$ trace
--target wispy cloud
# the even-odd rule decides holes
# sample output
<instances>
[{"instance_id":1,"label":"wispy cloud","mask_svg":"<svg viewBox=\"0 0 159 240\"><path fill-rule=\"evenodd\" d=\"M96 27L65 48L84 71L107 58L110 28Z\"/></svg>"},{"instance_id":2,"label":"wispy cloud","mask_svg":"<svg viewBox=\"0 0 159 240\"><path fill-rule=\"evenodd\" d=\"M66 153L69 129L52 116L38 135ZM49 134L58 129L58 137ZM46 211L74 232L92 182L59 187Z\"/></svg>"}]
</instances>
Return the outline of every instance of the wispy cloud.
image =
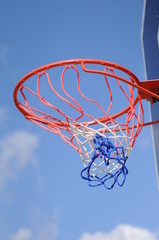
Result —
<instances>
[{"instance_id":1,"label":"wispy cloud","mask_svg":"<svg viewBox=\"0 0 159 240\"><path fill-rule=\"evenodd\" d=\"M49 222L47 223L43 226L42 227L37 237L35 238L38 240L56 240L58 235L58 229L57 225L53 222Z\"/></svg>"},{"instance_id":2,"label":"wispy cloud","mask_svg":"<svg viewBox=\"0 0 159 240\"><path fill-rule=\"evenodd\" d=\"M1 64L6 65L6 63L7 63L10 51L10 46L7 44L1 44L0 47L0 60Z\"/></svg>"},{"instance_id":3,"label":"wispy cloud","mask_svg":"<svg viewBox=\"0 0 159 240\"><path fill-rule=\"evenodd\" d=\"M124 225L119 225L114 229L111 231L107 233L103 233L99 232L92 234L88 233L84 233L80 239L78 240L118 240L116 239L121 240L157 240L158 238L155 234L147 229L146 229L125 224L126 225L122 224Z\"/></svg>"},{"instance_id":4,"label":"wispy cloud","mask_svg":"<svg viewBox=\"0 0 159 240\"><path fill-rule=\"evenodd\" d=\"M18 229L18 231L14 234L9 237L9 240L56 240L58 236L59 230L57 225L53 219L52 219L47 222L46 221L43 225L41 224L38 228L38 230L34 228L35 227L29 229L27 228L22 228Z\"/></svg>"},{"instance_id":5,"label":"wispy cloud","mask_svg":"<svg viewBox=\"0 0 159 240\"><path fill-rule=\"evenodd\" d=\"M23 228L19 229L17 233L12 236L11 236L9 240L31 240L32 238L32 234L30 230L31 229L26 229Z\"/></svg>"},{"instance_id":6,"label":"wispy cloud","mask_svg":"<svg viewBox=\"0 0 159 240\"><path fill-rule=\"evenodd\" d=\"M38 137L30 133L23 131L17 131L12 133L11 133L3 138L4 139L0 139L0 190L8 180L14 180L17 178L17 174L22 171L30 164L34 165L35 166L37 162L35 151L38 146Z\"/></svg>"},{"instance_id":7,"label":"wispy cloud","mask_svg":"<svg viewBox=\"0 0 159 240\"><path fill-rule=\"evenodd\" d=\"M34 209L34 214L35 220L34 218L34 223L36 226L36 228L32 228L32 232L34 233L34 239L39 240L55 240L58 238L59 230L57 222L58 222L60 216L59 211L60 210L56 207L54 207L51 211L50 209L50 214L49 218L47 215L47 220L45 214L38 210L39 209Z\"/></svg>"},{"instance_id":8,"label":"wispy cloud","mask_svg":"<svg viewBox=\"0 0 159 240\"><path fill-rule=\"evenodd\" d=\"M3 126L3 125L6 121L8 118L8 109L6 107L2 107L1 109L0 107L0 127Z\"/></svg>"}]
</instances>

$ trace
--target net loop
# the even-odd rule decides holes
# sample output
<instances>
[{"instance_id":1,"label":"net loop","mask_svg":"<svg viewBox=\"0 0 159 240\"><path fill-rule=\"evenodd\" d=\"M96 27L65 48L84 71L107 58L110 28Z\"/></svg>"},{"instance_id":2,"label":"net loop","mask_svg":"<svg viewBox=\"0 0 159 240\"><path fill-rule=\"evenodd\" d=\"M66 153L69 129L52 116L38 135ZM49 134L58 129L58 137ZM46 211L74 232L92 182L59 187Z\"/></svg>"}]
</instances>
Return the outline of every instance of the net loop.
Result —
<instances>
[{"instance_id":1,"label":"net loop","mask_svg":"<svg viewBox=\"0 0 159 240\"><path fill-rule=\"evenodd\" d=\"M128 171L125 165L127 158L125 154L125 150L123 146L116 146L110 141L108 137L105 137L105 138L98 134L97 133L93 140L95 146L92 158L87 167L84 168L81 172L81 177L86 180L88 181L89 186L93 187L97 186L104 185L105 188L110 190L114 187L115 183L119 183L117 184L122 187L125 182ZM122 181L118 179L122 176L120 175L124 176L123 177ZM100 163L96 164L96 160L100 160ZM112 180L109 187L109 182L110 178ZM97 170L99 171L96 174L93 172ZM101 167L101 165L105 165ZM109 169L112 168L111 170Z\"/></svg>"}]
</instances>

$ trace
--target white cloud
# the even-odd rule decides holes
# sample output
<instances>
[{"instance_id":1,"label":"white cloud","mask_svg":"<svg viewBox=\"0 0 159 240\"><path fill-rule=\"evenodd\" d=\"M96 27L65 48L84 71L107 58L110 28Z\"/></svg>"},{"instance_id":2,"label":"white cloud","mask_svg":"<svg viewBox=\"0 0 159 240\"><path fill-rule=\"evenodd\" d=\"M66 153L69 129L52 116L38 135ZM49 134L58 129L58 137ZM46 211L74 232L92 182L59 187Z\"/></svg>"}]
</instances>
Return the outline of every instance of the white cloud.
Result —
<instances>
[{"instance_id":1,"label":"white cloud","mask_svg":"<svg viewBox=\"0 0 159 240\"><path fill-rule=\"evenodd\" d=\"M157 240L157 238L155 234L146 229L129 225L118 225L116 228L111 231L107 233L104 233L98 232L94 234L86 233L84 233L80 239L81 240L135 240Z\"/></svg>"},{"instance_id":2,"label":"white cloud","mask_svg":"<svg viewBox=\"0 0 159 240\"><path fill-rule=\"evenodd\" d=\"M31 240L32 238L32 233L30 229L26 229L22 228L20 229L19 229L17 233L9 238L11 239L9 240Z\"/></svg>"},{"instance_id":3,"label":"white cloud","mask_svg":"<svg viewBox=\"0 0 159 240\"><path fill-rule=\"evenodd\" d=\"M36 165L37 159L36 160L35 150L38 146L38 140L36 136L30 133L28 133L24 131L16 131L18 132L9 133L11 134L4 137L4 138L0 140L0 189L2 188L6 181L16 179L17 174L25 169L29 164Z\"/></svg>"}]
</instances>

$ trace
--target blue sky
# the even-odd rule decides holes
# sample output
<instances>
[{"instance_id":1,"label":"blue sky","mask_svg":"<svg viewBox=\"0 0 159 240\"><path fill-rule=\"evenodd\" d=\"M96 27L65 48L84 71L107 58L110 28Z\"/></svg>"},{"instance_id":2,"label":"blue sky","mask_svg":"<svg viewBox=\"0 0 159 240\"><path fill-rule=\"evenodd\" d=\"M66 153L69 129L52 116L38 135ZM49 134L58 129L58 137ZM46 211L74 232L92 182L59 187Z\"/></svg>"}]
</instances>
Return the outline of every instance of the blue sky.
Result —
<instances>
[{"instance_id":1,"label":"blue sky","mask_svg":"<svg viewBox=\"0 0 159 240\"><path fill-rule=\"evenodd\" d=\"M82 164L79 155L57 136L47 132L25 119L14 106L12 94L15 86L19 79L32 70L45 64L66 59L85 58L101 59L119 63L134 72L140 80L145 79L145 74L141 43L141 33L143 1L133 0L110 1L106 0L94 1L88 0L72 1L51 0L41 1L7 1L1 1L0 16L0 28L1 32L0 45L0 80L1 84L0 93L1 98L0 105L0 220L0 240L61 240L65 239L74 240L112 240L116 239L131 240L131 235L136 236L132 239L148 240L158 240L159 223L158 219L159 211L159 197L151 132L151 127L144 128L139 136L128 160L129 175L123 188L116 187L110 192L101 187L91 189L86 182L81 179L80 174ZM144 102L145 120L149 121L149 112L147 102Z\"/></svg>"}]
</instances>

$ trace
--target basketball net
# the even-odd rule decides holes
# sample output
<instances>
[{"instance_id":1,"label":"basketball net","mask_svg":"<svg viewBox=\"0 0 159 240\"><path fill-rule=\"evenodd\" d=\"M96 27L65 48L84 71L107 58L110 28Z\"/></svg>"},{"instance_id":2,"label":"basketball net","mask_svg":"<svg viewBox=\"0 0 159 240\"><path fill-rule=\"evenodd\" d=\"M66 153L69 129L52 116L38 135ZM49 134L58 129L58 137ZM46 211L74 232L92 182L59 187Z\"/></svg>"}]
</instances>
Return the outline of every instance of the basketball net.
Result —
<instances>
[{"instance_id":1,"label":"basketball net","mask_svg":"<svg viewBox=\"0 0 159 240\"><path fill-rule=\"evenodd\" d=\"M116 183L120 186L124 184L128 171L126 166L127 160L134 145L135 141L143 126L144 122L144 113L140 95L138 91L137 83L140 87L140 82L134 74L125 68L118 65L104 61L90 60L74 60L70 61L65 61L54 64L47 65L32 72L24 77L15 88L14 97L15 103L18 108L25 116L29 120L43 128L59 136L79 153L84 167L81 171L81 177L85 180L87 180L89 185L93 187L102 185L108 189L112 189ZM100 76L104 82L105 90L109 100L105 105L106 109L96 100L89 97L85 96L80 87L79 82L81 81L80 76L85 73L95 75L98 77ZM92 104L99 109L104 117L98 117L85 111L80 102L75 97L70 95L64 86L64 78L68 70L73 72L73 82L76 75L76 83L79 95L86 104ZM124 99L121 104L126 103L127 105L117 113L112 113L111 110L115 99L119 97L112 94L113 88L117 88ZM45 88L40 87L44 81L45 76L45 84L47 83L53 95L58 99L58 103L62 103L60 107L56 107L53 101L49 99L49 95L43 95L41 91ZM60 75L61 87L59 92L54 85L55 80L54 73L49 73L50 68L55 70L60 67L62 72ZM26 84L31 77L35 78L32 84L34 87ZM75 118L71 115L70 110L76 111L77 115ZM29 96L34 97L38 104L29 100ZM101 70L97 70L100 64L104 68ZM62 110L62 104L65 104L65 108ZM17 100L18 93L21 99ZM42 105L42 109L36 105ZM86 68L86 65L91 66L90 68ZM65 111L68 107L67 114Z\"/></svg>"}]
</instances>

